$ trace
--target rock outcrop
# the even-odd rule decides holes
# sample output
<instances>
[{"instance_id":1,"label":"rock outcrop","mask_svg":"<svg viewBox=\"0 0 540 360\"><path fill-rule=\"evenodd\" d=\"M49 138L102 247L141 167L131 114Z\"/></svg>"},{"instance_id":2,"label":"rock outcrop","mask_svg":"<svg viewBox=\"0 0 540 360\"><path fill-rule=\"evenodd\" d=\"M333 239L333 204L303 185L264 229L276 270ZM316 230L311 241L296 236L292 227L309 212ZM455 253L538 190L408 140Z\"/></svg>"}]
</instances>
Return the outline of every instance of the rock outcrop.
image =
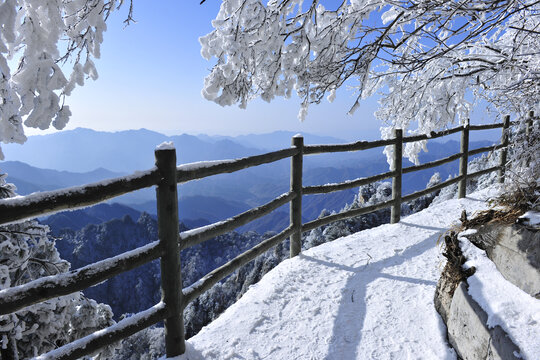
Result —
<instances>
[{"instance_id":1,"label":"rock outcrop","mask_svg":"<svg viewBox=\"0 0 540 360\"><path fill-rule=\"evenodd\" d=\"M460 243L456 233L452 232L445 236L445 250L444 255L448 260L437 286L435 297L435 306L447 326L449 343L453 346L460 358L473 360L502 359L518 359L520 351L500 326L491 327L487 326L487 314L469 294L468 289L467 278L475 272L474 268L464 270L462 266L467 260L460 249ZM487 256L494 262L498 270L506 279L532 296L539 298L540 290L540 229L520 224L507 225L495 223L489 223L475 227L476 233L466 236L468 240L478 247L486 251Z\"/></svg>"}]
</instances>

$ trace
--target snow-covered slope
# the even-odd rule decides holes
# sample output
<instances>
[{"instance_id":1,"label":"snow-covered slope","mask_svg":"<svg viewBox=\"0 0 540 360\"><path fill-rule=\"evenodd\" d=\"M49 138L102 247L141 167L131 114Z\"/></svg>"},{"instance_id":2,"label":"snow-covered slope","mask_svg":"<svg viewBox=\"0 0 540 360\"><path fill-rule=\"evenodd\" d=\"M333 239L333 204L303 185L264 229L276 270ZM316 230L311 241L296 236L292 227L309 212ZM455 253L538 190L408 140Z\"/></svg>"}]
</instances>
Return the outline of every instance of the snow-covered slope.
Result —
<instances>
[{"instance_id":1,"label":"snow-covered slope","mask_svg":"<svg viewBox=\"0 0 540 360\"><path fill-rule=\"evenodd\" d=\"M434 290L443 264L443 258L436 244L439 236L455 223L464 209L469 214L487 207L484 200L496 194L496 190L488 189L470 195L465 199L444 202L405 218L399 224L385 225L348 236L306 251L296 258L285 261L274 269L216 320L187 342L187 353L177 358L183 360L224 359L455 359L455 353L447 344L444 326L433 305Z\"/></svg>"}]
</instances>

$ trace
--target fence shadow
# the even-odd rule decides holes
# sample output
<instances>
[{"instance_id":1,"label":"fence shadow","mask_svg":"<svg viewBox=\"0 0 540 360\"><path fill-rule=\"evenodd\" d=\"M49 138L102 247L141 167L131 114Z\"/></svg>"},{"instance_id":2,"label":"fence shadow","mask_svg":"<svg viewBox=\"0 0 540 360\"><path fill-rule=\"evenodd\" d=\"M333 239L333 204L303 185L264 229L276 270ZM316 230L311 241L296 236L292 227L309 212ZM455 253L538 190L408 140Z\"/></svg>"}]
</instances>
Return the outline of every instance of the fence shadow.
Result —
<instances>
[{"instance_id":1,"label":"fence shadow","mask_svg":"<svg viewBox=\"0 0 540 360\"><path fill-rule=\"evenodd\" d=\"M438 231L445 231L448 229L440 227L435 227L422 225L411 223L406 222L404 221L400 221L400 224L403 225L417 228L429 230Z\"/></svg>"},{"instance_id":2,"label":"fence shadow","mask_svg":"<svg viewBox=\"0 0 540 360\"><path fill-rule=\"evenodd\" d=\"M329 360L350 359L357 358L357 349L362 339L362 333L367 312L366 302L367 288L369 284L379 278L383 278L411 283L417 285L426 285L435 286L436 282L428 280L388 274L383 272L386 268L400 265L409 260L424 253L435 246L439 233L429 236L424 240L407 248L402 252L375 262L371 262L357 267L352 267L335 262L320 259L300 253L302 258L317 264L353 273L347 280L344 288L351 291L344 291L334 323L325 359ZM429 228L429 230L439 230L439 228ZM340 337L339 334L348 334Z\"/></svg>"}]
</instances>

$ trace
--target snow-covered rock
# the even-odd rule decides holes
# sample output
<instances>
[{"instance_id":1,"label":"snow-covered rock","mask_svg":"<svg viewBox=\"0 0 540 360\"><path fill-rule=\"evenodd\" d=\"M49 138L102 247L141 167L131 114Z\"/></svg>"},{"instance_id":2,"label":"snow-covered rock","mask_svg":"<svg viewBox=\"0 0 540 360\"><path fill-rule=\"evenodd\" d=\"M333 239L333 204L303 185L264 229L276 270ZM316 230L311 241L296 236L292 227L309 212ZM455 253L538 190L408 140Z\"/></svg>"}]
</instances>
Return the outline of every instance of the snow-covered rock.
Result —
<instances>
[{"instance_id":1,"label":"snow-covered rock","mask_svg":"<svg viewBox=\"0 0 540 360\"><path fill-rule=\"evenodd\" d=\"M540 346L537 340L540 336L540 300L534 297L539 291L540 270L538 266L538 256L539 232L520 224L505 224L498 222L492 222L481 225L477 225L458 234L452 233L445 237L445 255L448 260L438 284L435 299L436 307L448 328L448 340L462 359L538 359L540 355Z\"/></svg>"}]
</instances>

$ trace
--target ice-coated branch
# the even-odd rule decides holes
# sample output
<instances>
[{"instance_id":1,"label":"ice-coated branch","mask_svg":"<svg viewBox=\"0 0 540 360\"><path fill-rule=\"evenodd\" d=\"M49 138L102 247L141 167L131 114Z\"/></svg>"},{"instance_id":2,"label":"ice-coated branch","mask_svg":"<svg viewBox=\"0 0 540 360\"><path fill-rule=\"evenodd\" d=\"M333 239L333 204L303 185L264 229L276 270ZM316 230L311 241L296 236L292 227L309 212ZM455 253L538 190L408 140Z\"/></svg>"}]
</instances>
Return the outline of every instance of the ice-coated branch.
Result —
<instances>
[{"instance_id":1,"label":"ice-coated branch","mask_svg":"<svg viewBox=\"0 0 540 360\"><path fill-rule=\"evenodd\" d=\"M453 123L464 124L476 104L485 104L499 114L511 113L524 114L539 104L540 32L540 2L536 0L468 1L345 0L336 4L321 0L274 0L265 4L260 0L223 0L220 11L213 23L214 30L200 39L202 57L218 59L206 78L202 93L204 97L221 105L239 104L242 108L257 96L269 102L278 96L289 98L294 90L300 99L299 119L304 119L310 104L319 102L326 96L332 101L338 88L349 85L357 91L350 113L354 113L361 99L380 91L382 96L376 117L389 123L391 128L400 128L413 135L426 134L448 128ZM422 146L408 144L403 153L413 160ZM392 131L383 129L383 135Z\"/></svg>"}]
</instances>

